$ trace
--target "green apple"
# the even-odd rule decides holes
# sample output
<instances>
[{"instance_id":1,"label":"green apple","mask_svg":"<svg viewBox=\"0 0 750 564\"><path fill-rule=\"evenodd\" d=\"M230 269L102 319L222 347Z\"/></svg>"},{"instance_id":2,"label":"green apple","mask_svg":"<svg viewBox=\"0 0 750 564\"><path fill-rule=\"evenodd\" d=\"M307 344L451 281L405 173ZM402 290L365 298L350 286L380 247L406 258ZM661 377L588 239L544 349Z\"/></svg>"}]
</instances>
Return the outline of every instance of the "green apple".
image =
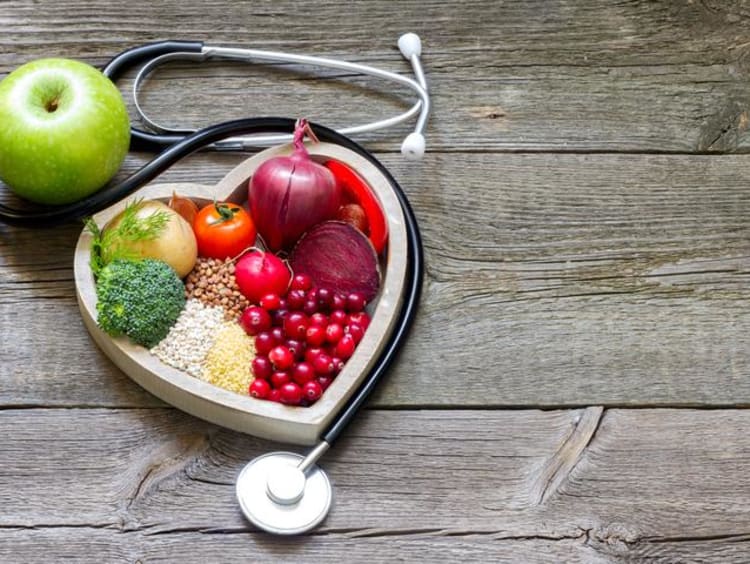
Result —
<instances>
[{"instance_id":1,"label":"green apple","mask_svg":"<svg viewBox=\"0 0 750 564\"><path fill-rule=\"evenodd\" d=\"M77 201L97 191L113 177L121 165L128 150L130 137L129 120L123 98L114 84L97 69L83 62L58 58L48 58L29 62L16 69L0 82L0 179L20 196L34 202L53 205Z\"/></svg>"}]
</instances>

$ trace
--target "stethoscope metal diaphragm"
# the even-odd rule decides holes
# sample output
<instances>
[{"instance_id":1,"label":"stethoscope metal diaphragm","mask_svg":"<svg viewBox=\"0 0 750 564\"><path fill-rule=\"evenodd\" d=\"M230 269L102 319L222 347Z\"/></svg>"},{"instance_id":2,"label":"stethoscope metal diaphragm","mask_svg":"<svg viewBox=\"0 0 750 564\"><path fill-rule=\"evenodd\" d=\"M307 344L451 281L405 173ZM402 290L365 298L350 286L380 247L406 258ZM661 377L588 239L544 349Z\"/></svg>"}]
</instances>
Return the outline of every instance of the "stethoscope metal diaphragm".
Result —
<instances>
[{"instance_id":1,"label":"stethoscope metal diaphragm","mask_svg":"<svg viewBox=\"0 0 750 564\"><path fill-rule=\"evenodd\" d=\"M236 495L242 511L248 520L260 529L274 534L285 535L301 534L314 528L327 517L332 501L332 488L329 480L324 471L315 465L308 466L304 472L299 466L305 460L303 456L289 452L274 452L257 457L245 466L238 476L236 484Z\"/></svg>"}]
</instances>

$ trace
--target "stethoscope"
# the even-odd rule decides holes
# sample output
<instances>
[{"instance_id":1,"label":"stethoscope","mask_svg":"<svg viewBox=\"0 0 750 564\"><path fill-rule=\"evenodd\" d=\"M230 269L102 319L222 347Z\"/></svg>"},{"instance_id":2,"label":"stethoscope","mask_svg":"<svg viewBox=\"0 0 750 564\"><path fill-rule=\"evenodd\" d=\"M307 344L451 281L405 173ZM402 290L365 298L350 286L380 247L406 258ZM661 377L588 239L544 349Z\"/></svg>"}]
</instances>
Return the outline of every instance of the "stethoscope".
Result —
<instances>
[{"instance_id":1,"label":"stethoscope","mask_svg":"<svg viewBox=\"0 0 750 564\"><path fill-rule=\"evenodd\" d=\"M102 71L114 81L131 65L152 58L141 70L134 86L136 93L143 78L159 64L175 58L195 57L199 60L217 56L236 58L258 57L268 60L304 63L360 72L410 86L419 95L419 100L409 111L389 119L339 131L315 124L311 125L319 140L341 145L368 160L390 183L403 211L407 238L407 265L404 291L396 322L372 368L350 399L336 415L315 446L304 456L288 452L273 452L255 458L242 469L236 482L236 494L240 507L249 521L263 530L277 534L298 534L316 527L328 514L332 501L332 489L328 477L316 463L338 438L389 368L405 340L414 318L420 297L424 268L421 237L415 215L403 190L384 165L365 149L346 136L351 133L370 131L399 123L419 112L419 117L414 132L407 136L402 145L402 152L408 157L421 157L425 146L423 134L430 107L424 76L419 59L421 46L417 35L407 34L399 39L400 52L411 62L418 82L399 75L370 67L322 58L239 49L212 48L191 42L163 42L142 46L123 52L108 63ZM58 224L90 215L117 202L152 180L181 159L201 149L238 150L254 146L284 142L294 129L295 120L283 118L247 118L216 124L197 131L167 129L146 120L156 132L131 129L131 150L162 151L152 160L119 184L101 190L83 200L65 206L27 211L10 208L0 203L0 221L10 224L34 227Z\"/></svg>"}]
</instances>

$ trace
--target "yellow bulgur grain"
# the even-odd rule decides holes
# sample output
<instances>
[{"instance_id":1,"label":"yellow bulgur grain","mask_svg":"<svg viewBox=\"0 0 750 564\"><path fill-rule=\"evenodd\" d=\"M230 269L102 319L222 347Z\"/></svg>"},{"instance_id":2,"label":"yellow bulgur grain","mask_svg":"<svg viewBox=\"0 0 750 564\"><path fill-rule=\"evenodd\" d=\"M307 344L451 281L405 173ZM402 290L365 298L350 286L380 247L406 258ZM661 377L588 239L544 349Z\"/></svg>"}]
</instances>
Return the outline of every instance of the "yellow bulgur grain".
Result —
<instances>
[{"instance_id":1,"label":"yellow bulgur grain","mask_svg":"<svg viewBox=\"0 0 750 564\"><path fill-rule=\"evenodd\" d=\"M248 387L254 378L251 371L251 363L255 355L254 340L235 322L226 322L221 327L216 335L213 345L207 353L203 366L202 379L213 384L237 393L248 394Z\"/></svg>"}]
</instances>

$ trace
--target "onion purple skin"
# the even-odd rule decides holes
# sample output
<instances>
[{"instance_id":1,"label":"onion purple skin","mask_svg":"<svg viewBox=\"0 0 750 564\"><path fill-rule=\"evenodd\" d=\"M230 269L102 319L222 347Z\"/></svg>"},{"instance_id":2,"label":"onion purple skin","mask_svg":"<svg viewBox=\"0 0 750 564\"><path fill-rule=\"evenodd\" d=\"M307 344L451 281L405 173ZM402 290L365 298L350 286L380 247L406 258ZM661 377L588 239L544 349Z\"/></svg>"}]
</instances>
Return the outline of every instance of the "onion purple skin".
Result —
<instances>
[{"instance_id":1,"label":"onion purple skin","mask_svg":"<svg viewBox=\"0 0 750 564\"><path fill-rule=\"evenodd\" d=\"M341 189L330 170L311 160L303 145L300 151L296 150L292 156L272 158L260 165L250 180L249 187L249 200L251 213L259 233L268 249L272 251L289 250L307 230L317 224L335 217L341 202Z\"/></svg>"},{"instance_id":2,"label":"onion purple skin","mask_svg":"<svg viewBox=\"0 0 750 564\"><path fill-rule=\"evenodd\" d=\"M316 225L302 236L292 251L289 263L294 274L307 274L317 288L326 288L334 292L346 294L353 292L361 293L367 302L371 301L379 291L381 275L376 251L367 237L352 225L341 221L326 221Z\"/></svg>"}]
</instances>

